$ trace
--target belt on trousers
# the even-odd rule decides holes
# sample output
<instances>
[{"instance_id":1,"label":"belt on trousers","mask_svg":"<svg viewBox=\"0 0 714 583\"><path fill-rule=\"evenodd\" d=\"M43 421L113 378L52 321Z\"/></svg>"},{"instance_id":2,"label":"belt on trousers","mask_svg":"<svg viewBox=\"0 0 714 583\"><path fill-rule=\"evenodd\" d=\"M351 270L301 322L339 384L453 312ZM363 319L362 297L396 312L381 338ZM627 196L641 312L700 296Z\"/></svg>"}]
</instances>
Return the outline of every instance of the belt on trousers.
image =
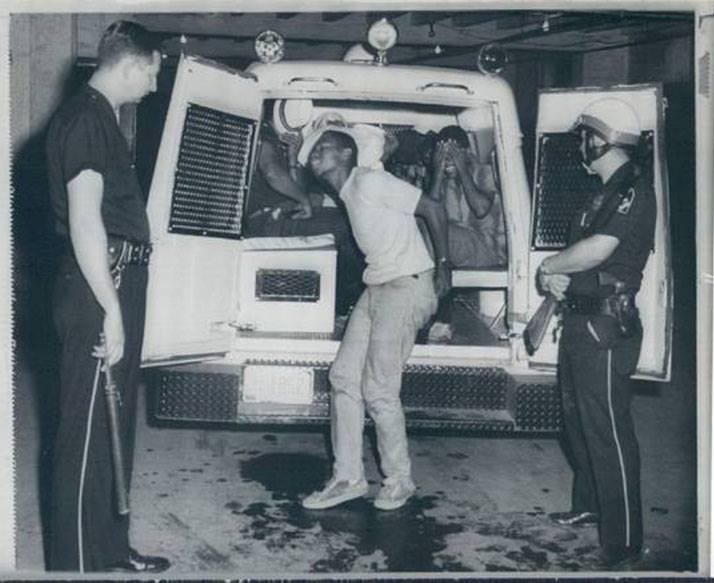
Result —
<instances>
[{"instance_id":1,"label":"belt on trousers","mask_svg":"<svg viewBox=\"0 0 714 583\"><path fill-rule=\"evenodd\" d=\"M616 316L613 306L617 301L619 296L624 295L630 296L631 305L634 306L634 294L617 294L604 298L600 298L589 296L569 296L561 304L565 312L569 313L585 315L599 315Z\"/></svg>"},{"instance_id":2,"label":"belt on trousers","mask_svg":"<svg viewBox=\"0 0 714 583\"><path fill-rule=\"evenodd\" d=\"M119 236L108 235L108 249L109 263L112 269L120 265L137 265L144 266L148 265L152 247L150 243L135 242Z\"/></svg>"}]
</instances>

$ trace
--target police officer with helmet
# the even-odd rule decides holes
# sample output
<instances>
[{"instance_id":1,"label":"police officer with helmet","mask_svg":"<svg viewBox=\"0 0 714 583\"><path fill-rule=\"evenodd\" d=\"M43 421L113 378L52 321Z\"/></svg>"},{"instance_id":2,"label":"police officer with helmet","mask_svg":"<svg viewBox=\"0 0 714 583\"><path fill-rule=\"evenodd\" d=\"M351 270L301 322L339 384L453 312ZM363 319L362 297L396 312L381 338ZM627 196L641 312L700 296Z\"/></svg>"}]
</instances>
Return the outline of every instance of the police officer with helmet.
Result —
<instances>
[{"instance_id":1,"label":"police officer with helmet","mask_svg":"<svg viewBox=\"0 0 714 583\"><path fill-rule=\"evenodd\" d=\"M630 105L614 97L595 100L582 111L573 128L580 138L580 149L586 169L601 178L603 185L573 218L568 247L540 263L537 278L540 289L554 295L563 308L563 327L558 358L565 430L571 451L574 474L571 511L550 514L552 519L563 525L598 524L603 567L624 570L641 558L642 540L642 517L640 491L640 460L638 444L630 412L632 374L638 361L642 340L642 329L635 301L647 259L654 245L656 202L650 175L633 160L641 140L641 128L637 114Z\"/></svg>"}]
</instances>

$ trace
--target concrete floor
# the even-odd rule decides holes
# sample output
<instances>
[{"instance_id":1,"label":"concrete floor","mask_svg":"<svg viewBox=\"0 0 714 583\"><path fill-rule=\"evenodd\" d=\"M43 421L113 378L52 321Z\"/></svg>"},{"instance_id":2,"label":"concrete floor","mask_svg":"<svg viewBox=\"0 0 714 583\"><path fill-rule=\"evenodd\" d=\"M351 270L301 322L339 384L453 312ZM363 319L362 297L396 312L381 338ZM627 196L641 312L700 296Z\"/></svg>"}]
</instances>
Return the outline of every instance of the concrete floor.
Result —
<instances>
[{"instance_id":1,"label":"concrete floor","mask_svg":"<svg viewBox=\"0 0 714 583\"><path fill-rule=\"evenodd\" d=\"M139 550L167 555L174 564L166 577L217 575L227 577L281 574L419 572L590 572L596 570L597 534L593 527L567 528L550 523L547 513L569 508L572 475L556 438L502 438L426 433L409 435L417 495L405 508L392 512L376 512L368 501L358 500L327 511L302 511L298 500L323 482L328 472L326 433L318 428L281 427L226 430L187 428L158 428L147 423L143 401L139 417L132 495L132 541ZM673 370L671 383L638 383L632 410L640 439L645 542L649 550L640 570L684 572L697 570L695 331L696 327L692 231L684 222L673 253L676 258ZM29 285L16 296L17 340L15 407L17 510L17 568L22 575L41 574L44 568L41 510L49 449L45 422L54 377L49 365L49 314L38 309L49 288L43 265L39 267L39 285ZM373 498L380 482L369 440L365 440L366 465Z\"/></svg>"},{"instance_id":2,"label":"concrete floor","mask_svg":"<svg viewBox=\"0 0 714 583\"><path fill-rule=\"evenodd\" d=\"M138 428L135 470L132 493L132 540L137 549L168 556L174 565L166 576L210 574L226 576L326 573L441 572L575 572L596 571L597 532L593 527L567 528L551 524L546 513L569 508L570 471L556 438L493 438L426 433L410 435L410 445L418 494L405 508L392 512L376 512L368 501L358 500L328 511L303 511L297 500L321 484L328 471L325 434L321 429L281 428L226 430L152 427L141 410ZM680 367L672 385L641 385L633 409L641 441L646 545L650 550L641 568L648 571L696 571L696 475L693 371ZM42 368L32 369L20 362L17 371L16 403L17 507L17 568L25 575L43 570L39 485L40 432L37 385L41 380ZM369 440L364 443L372 498L380 482Z\"/></svg>"}]
</instances>

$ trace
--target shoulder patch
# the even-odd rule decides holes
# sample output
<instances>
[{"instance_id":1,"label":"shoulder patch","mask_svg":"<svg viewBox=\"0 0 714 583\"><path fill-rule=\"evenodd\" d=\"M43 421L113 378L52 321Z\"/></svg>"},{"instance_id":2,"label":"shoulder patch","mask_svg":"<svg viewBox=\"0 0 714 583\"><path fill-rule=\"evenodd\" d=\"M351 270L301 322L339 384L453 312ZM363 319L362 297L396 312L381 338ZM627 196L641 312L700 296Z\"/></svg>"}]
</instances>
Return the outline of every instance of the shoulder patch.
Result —
<instances>
[{"instance_id":1,"label":"shoulder patch","mask_svg":"<svg viewBox=\"0 0 714 583\"><path fill-rule=\"evenodd\" d=\"M629 214L631 208L634 202L636 195L636 191L634 187L630 187L625 195L622 196L619 206L617 208L617 213L625 215Z\"/></svg>"}]
</instances>

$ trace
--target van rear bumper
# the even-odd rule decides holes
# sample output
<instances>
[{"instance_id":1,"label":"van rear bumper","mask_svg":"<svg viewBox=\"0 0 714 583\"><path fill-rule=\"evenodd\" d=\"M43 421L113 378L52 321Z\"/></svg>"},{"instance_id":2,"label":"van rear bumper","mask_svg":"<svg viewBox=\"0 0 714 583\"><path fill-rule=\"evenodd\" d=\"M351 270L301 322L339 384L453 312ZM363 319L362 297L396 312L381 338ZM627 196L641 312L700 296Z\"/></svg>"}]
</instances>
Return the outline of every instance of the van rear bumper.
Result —
<instances>
[{"instance_id":1,"label":"van rear bumper","mask_svg":"<svg viewBox=\"0 0 714 583\"><path fill-rule=\"evenodd\" d=\"M240 365L211 364L207 363L175 366L150 371L149 384L152 396L152 417L159 422L241 424L314 424L329 423L330 390L328 376L329 362L248 361ZM553 433L561 430L560 397L554 376L536 375L511 375L501 367L475 367L408 365L404 372L401 396L408 427L466 430L506 433L529 432Z\"/></svg>"}]
</instances>

